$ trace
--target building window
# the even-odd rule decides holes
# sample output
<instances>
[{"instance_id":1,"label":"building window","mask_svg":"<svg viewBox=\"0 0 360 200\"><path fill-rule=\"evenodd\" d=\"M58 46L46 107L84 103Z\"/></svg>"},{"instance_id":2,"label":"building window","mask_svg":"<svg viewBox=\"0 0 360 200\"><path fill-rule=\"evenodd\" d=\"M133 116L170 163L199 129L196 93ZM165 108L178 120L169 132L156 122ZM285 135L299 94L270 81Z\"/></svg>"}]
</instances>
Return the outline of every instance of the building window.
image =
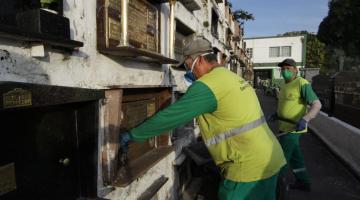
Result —
<instances>
[{"instance_id":1,"label":"building window","mask_svg":"<svg viewBox=\"0 0 360 200\"><path fill-rule=\"evenodd\" d=\"M218 25L219 17L217 13L213 8L212 10L212 16L211 27L211 31L212 35L216 38L219 38L218 33Z\"/></svg>"},{"instance_id":2,"label":"building window","mask_svg":"<svg viewBox=\"0 0 360 200\"><path fill-rule=\"evenodd\" d=\"M186 25L184 24L180 21L176 19L176 24L175 43L175 50L174 48L175 55L175 59L178 60L182 60L184 59L183 52L185 45L189 43L192 39L193 41L194 34L195 32Z\"/></svg>"},{"instance_id":3,"label":"building window","mask_svg":"<svg viewBox=\"0 0 360 200\"><path fill-rule=\"evenodd\" d=\"M253 58L253 48L248 48L247 51L247 55L251 58Z\"/></svg>"},{"instance_id":4,"label":"building window","mask_svg":"<svg viewBox=\"0 0 360 200\"><path fill-rule=\"evenodd\" d=\"M291 46L279 46L275 47L270 47L269 50L269 57L291 57Z\"/></svg>"},{"instance_id":5,"label":"building window","mask_svg":"<svg viewBox=\"0 0 360 200\"><path fill-rule=\"evenodd\" d=\"M270 47L269 56L270 57L280 57L280 47Z\"/></svg>"},{"instance_id":6,"label":"building window","mask_svg":"<svg viewBox=\"0 0 360 200\"><path fill-rule=\"evenodd\" d=\"M291 46L282 46L281 49L281 56L284 57L291 57Z\"/></svg>"}]
</instances>

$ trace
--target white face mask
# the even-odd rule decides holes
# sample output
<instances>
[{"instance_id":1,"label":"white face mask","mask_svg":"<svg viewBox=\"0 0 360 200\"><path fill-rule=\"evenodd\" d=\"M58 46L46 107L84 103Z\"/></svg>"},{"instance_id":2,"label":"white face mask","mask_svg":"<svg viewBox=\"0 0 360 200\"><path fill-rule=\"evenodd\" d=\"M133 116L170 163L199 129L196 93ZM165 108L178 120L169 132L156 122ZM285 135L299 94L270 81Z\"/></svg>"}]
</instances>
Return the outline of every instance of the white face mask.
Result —
<instances>
[{"instance_id":1,"label":"white face mask","mask_svg":"<svg viewBox=\"0 0 360 200\"><path fill-rule=\"evenodd\" d=\"M198 59L201 55L197 57L196 58L193 63L191 67L190 71L193 72L194 67L196 63L198 60Z\"/></svg>"}]
</instances>

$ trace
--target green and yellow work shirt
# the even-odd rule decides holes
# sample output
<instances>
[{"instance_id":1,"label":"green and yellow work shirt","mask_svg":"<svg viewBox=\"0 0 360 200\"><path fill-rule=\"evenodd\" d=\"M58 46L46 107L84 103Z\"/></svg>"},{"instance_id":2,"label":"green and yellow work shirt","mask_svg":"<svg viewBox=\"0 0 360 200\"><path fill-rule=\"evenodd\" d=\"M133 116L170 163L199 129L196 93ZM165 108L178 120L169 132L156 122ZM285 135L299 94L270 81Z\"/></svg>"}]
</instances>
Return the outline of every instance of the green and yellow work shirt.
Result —
<instances>
[{"instance_id":1,"label":"green and yellow work shirt","mask_svg":"<svg viewBox=\"0 0 360 200\"><path fill-rule=\"evenodd\" d=\"M217 67L196 81L188 89L184 96L175 103L164 109L142 124L130 131L132 139L136 141L143 141L150 137L155 136L168 131L183 124L196 117L200 128L202 137L212 157L221 170L224 178L237 182L250 182L265 179L276 174L285 163L285 159L280 145L265 121L260 105L253 88L244 80L237 75L222 67Z\"/></svg>"},{"instance_id":2,"label":"green and yellow work shirt","mask_svg":"<svg viewBox=\"0 0 360 200\"><path fill-rule=\"evenodd\" d=\"M280 93L278 99L278 107L277 111L279 118L279 131L284 132L292 132L296 130L296 123L306 114L307 110L307 104L310 104L316 100L319 100L312 88L310 83L305 79L301 77L297 77L297 78L288 83L285 83L281 88ZM303 131L297 133L307 132L307 128Z\"/></svg>"}]
</instances>

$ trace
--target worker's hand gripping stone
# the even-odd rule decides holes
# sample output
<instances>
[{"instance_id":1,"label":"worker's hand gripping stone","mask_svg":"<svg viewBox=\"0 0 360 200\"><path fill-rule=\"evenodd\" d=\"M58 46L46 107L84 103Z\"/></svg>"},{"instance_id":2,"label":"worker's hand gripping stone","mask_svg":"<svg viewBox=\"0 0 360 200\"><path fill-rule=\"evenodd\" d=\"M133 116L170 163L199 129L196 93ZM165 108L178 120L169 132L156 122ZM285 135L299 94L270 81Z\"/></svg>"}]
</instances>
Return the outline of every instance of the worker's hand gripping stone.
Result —
<instances>
[{"instance_id":1,"label":"worker's hand gripping stone","mask_svg":"<svg viewBox=\"0 0 360 200\"><path fill-rule=\"evenodd\" d=\"M128 132L123 132L125 133L120 133L119 139L120 147L121 152L120 153L119 159L121 166L124 166L126 164L127 160L128 146L129 142L131 139L130 133Z\"/></svg>"}]
</instances>

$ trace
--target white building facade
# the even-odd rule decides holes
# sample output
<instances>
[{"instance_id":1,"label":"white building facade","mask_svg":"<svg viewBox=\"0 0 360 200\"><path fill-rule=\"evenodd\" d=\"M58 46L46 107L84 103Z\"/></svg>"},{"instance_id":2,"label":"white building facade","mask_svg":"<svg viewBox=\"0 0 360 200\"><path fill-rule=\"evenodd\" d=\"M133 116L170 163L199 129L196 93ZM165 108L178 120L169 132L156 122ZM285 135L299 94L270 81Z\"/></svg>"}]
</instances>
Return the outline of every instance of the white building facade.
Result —
<instances>
[{"instance_id":1,"label":"white building facade","mask_svg":"<svg viewBox=\"0 0 360 200\"><path fill-rule=\"evenodd\" d=\"M246 43L246 49L248 54L251 58L253 62L254 76L254 80L258 80L257 76L258 77L263 80L267 79L271 79L273 83L277 83L282 79L279 68L277 66L278 63L282 61L286 58L290 58L294 59L298 68L304 68L306 65L306 35L301 35L299 36L275 36L263 37L245 38L244 40Z\"/></svg>"}]
</instances>

